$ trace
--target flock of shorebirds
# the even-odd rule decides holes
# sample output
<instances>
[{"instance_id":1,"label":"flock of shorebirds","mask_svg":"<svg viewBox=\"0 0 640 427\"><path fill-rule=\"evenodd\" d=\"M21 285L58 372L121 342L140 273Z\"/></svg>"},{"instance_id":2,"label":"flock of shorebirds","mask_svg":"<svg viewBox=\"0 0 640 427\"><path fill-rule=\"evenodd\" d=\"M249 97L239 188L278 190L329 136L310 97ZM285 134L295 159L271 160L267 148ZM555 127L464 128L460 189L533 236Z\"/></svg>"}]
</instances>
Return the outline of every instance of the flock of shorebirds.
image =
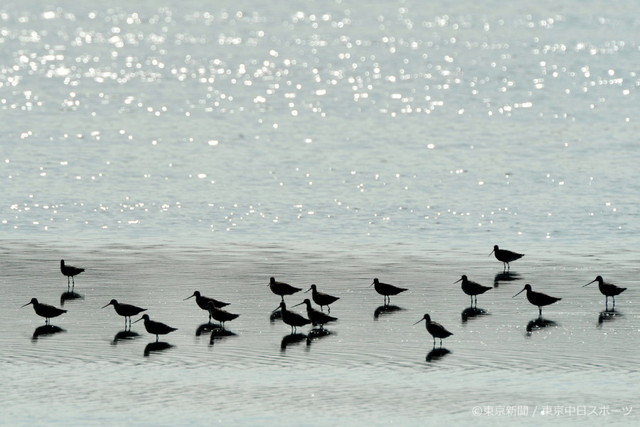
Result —
<instances>
[{"instance_id":1,"label":"flock of shorebirds","mask_svg":"<svg viewBox=\"0 0 640 427\"><path fill-rule=\"evenodd\" d=\"M303 290L271 277L268 285L273 293L281 297L280 305L272 313L272 317L279 316L285 324L289 325L293 336L297 328L312 324L321 334L325 325L338 319L330 315L330 306L340 298L320 291L314 283L306 292L311 291L311 299L306 299L293 307L305 304L307 317L288 309L284 300L285 296L292 295ZM218 329L225 330L225 323L236 319L239 315L222 309L230 304L201 295L200 291L196 291L184 300L195 298L197 305L209 313L209 325L213 319L219 323ZM526 284L514 297L525 291L528 301L539 309L539 318L542 319L542 307L555 303L562 299L539 292L533 291L530 284ZM105 308L112 304L117 314L125 318L125 331L131 328L131 318L147 310L133 305L118 302L115 298L103 307ZM461 282L461 290L471 298L471 308L477 307L477 296L493 288L469 280L465 274L456 283ZM67 312L66 310L39 302L35 297L30 302L22 306L32 305L36 314L45 318L45 325L50 327L50 319ZM425 314L416 324L425 321L427 330L433 338L434 349L438 338L442 347L442 340L452 335L444 326L431 320L430 314ZM160 335L165 335L178 329L160 322L151 320L148 314L143 314L136 322L143 321L147 332L156 336L156 344ZM390 297L408 290L390 284L381 282L376 277L371 284L379 294L384 297L384 307L390 307ZM627 289L604 281L600 275L584 286L597 282L601 293L606 296L605 305L608 311L608 298L612 297L615 308L615 297ZM510 269L510 263L519 259L525 255L500 248L496 244L491 252L497 260L503 262L505 272ZM69 290L74 288L75 277L86 269L67 265L63 259L60 264L61 273L67 277ZM312 306L311 300L320 307L320 311ZM327 314L323 311L327 307Z\"/></svg>"}]
</instances>

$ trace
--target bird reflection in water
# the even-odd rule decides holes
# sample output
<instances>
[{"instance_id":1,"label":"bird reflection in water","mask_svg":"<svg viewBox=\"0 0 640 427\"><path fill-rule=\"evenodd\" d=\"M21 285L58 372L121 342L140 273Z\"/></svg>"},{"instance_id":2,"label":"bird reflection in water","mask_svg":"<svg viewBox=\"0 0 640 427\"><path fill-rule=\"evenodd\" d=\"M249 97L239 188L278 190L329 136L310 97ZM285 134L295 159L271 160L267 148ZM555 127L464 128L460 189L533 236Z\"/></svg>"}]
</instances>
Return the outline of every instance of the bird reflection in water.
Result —
<instances>
[{"instance_id":1,"label":"bird reflection in water","mask_svg":"<svg viewBox=\"0 0 640 427\"><path fill-rule=\"evenodd\" d=\"M600 312L598 318L598 327L601 327L604 322L609 322L613 321L617 318L622 316L624 315L620 312L614 309L607 309L605 310Z\"/></svg>"},{"instance_id":2,"label":"bird reflection in water","mask_svg":"<svg viewBox=\"0 0 640 427\"><path fill-rule=\"evenodd\" d=\"M83 300L84 296L73 291L66 291L68 292L63 292L60 297L60 305L64 307L64 303L68 301L79 300Z\"/></svg>"},{"instance_id":3,"label":"bird reflection in water","mask_svg":"<svg viewBox=\"0 0 640 427\"><path fill-rule=\"evenodd\" d=\"M162 352L174 347L174 345L172 345L166 342L151 342L145 346L144 352L144 356L147 357L152 353L155 352Z\"/></svg>"},{"instance_id":4,"label":"bird reflection in water","mask_svg":"<svg viewBox=\"0 0 640 427\"><path fill-rule=\"evenodd\" d=\"M208 333L220 328L218 325L211 323L205 323L198 326L195 332L195 336L198 337L202 335L204 333Z\"/></svg>"},{"instance_id":5,"label":"bird reflection in water","mask_svg":"<svg viewBox=\"0 0 640 427\"><path fill-rule=\"evenodd\" d=\"M41 336L45 336L52 335L63 332L66 332L66 330L54 325L46 324L36 328L33 333L32 340L35 341Z\"/></svg>"},{"instance_id":6,"label":"bird reflection in water","mask_svg":"<svg viewBox=\"0 0 640 427\"><path fill-rule=\"evenodd\" d=\"M216 327L211 330L209 345L213 345L215 340L220 340L228 337L237 336L237 334L221 327Z\"/></svg>"},{"instance_id":7,"label":"bird reflection in water","mask_svg":"<svg viewBox=\"0 0 640 427\"><path fill-rule=\"evenodd\" d=\"M469 319L474 318L480 316L488 315L489 314L485 309L474 307L468 307L463 310L461 314L461 318L463 323L464 323Z\"/></svg>"},{"instance_id":8,"label":"bird reflection in water","mask_svg":"<svg viewBox=\"0 0 640 427\"><path fill-rule=\"evenodd\" d=\"M502 272L498 273L495 275L493 284L495 288L499 287L500 283L503 282L507 282L520 280L521 278L519 274L514 272L506 271L508 272Z\"/></svg>"},{"instance_id":9,"label":"bird reflection in water","mask_svg":"<svg viewBox=\"0 0 640 427\"><path fill-rule=\"evenodd\" d=\"M274 310L270 315L270 322L271 324L275 323L276 320L281 320L282 318L282 312L279 310Z\"/></svg>"},{"instance_id":10,"label":"bird reflection in water","mask_svg":"<svg viewBox=\"0 0 640 427\"><path fill-rule=\"evenodd\" d=\"M532 320L528 322L527 327L526 325L527 336L531 336L533 331L540 330L549 327L558 326L557 322L550 320L545 319L541 317Z\"/></svg>"},{"instance_id":11,"label":"bird reflection in water","mask_svg":"<svg viewBox=\"0 0 640 427\"><path fill-rule=\"evenodd\" d=\"M119 341L128 341L140 337L140 334L137 333L130 330L124 330L120 331L115 335L111 344L113 345L117 345Z\"/></svg>"},{"instance_id":12,"label":"bird reflection in water","mask_svg":"<svg viewBox=\"0 0 640 427\"><path fill-rule=\"evenodd\" d=\"M374 312L374 320L376 320L382 315L390 314L395 312L404 310L404 309L398 306L394 305L384 305L377 307Z\"/></svg>"},{"instance_id":13,"label":"bird reflection in water","mask_svg":"<svg viewBox=\"0 0 640 427\"><path fill-rule=\"evenodd\" d=\"M426 361L429 362L437 361L446 355L451 353L451 351L445 348L439 347L441 348L436 348L434 347L426 356Z\"/></svg>"},{"instance_id":14,"label":"bird reflection in water","mask_svg":"<svg viewBox=\"0 0 640 427\"><path fill-rule=\"evenodd\" d=\"M307 347L310 347L311 343L313 342L321 339L328 336L333 335L333 332L323 328L314 328L309 331L309 332L307 336Z\"/></svg>"},{"instance_id":15,"label":"bird reflection in water","mask_svg":"<svg viewBox=\"0 0 640 427\"><path fill-rule=\"evenodd\" d=\"M288 346L300 343L301 342L307 340L307 335L300 333L293 333L283 337L281 341L281 351L285 351Z\"/></svg>"}]
</instances>

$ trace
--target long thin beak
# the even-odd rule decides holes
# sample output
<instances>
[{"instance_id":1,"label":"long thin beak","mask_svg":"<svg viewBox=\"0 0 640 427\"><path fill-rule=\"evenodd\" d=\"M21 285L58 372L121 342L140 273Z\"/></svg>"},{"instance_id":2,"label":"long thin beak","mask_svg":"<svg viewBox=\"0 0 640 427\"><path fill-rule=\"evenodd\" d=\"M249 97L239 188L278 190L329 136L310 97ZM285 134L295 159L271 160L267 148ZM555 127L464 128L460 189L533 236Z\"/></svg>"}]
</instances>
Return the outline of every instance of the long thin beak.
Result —
<instances>
[{"instance_id":1,"label":"long thin beak","mask_svg":"<svg viewBox=\"0 0 640 427\"><path fill-rule=\"evenodd\" d=\"M195 295L196 294L192 295L184 299L183 300L183 301L191 298L195 296Z\"/></svg>"},{"instance_id":2,"label":"long thin beak","mask_svg":"<svg viewBox=\"0 0 640 427\"><path fill-rule=\"evenodd\" d=\"M274 313L280 309L282 308L279 306L277 308L272 311L272 313Z\"/></svg>"},{"instance_id":3,"label":"long thin beak","mask_svg":"<svg viewBox=\"0 0 640 427\"><path fill-rule=\"evenodd\" d=\"M312 290L312 288L310 288L306 291L304 292L306 293Z\"/></svg>"},{"instance_id":4,"label":"long thin beak","mask_svg":"<svg viewBox=\"0 0 640 427\"><path fill-rule=\"evenodd\" d=\"M142 316L141 318L137 320L134 322L132 323L136 323L142 320L143 320Z\"/></svg>"},{"instance_id":5,"label":"long thin beak","mask_svg":"<svg viewBox=\"0 0 640 427\"><path fill-rule=\"evenodd\" d=\"M463 280L462 279L461 277L460 279L454 282L453 284L457 283Z\"/></svg>"},{"instance_id":6,"label":"long thin beak","mask_svg":"<svg viewBox=\"0 0 640 427\"><path fill-rule=\"evenodd\" d=\"M374 285L375 282L371 282L373 283L369 285L370 288L373 284Z\"/></svg>"},{"instance_id":7,"label":"long thin beak","mask_svg":"<svg viewBox=\"0 0 640 427\"><path fill-rule=\"evenodd\" d=\"M592 283L596 282L596 280L594 280L590 282L585 285L581 286L584 287L585 287Z\"/></svg>"},{"instance_id":8,"label":"long thin beak","mask_svg":"<svg viewBox=\"0 0 640 427\"><path fill-rule=\"evenodd\" d=\"M111 303L107 304L101 308L105 308L109 306L110 305L112 304L109 304Z\"/></svg>"},{"instance_id":9,"label":"long thin beak","mask_svg":"<svg viewBox=\"0 0 640 427\"><path fill-rule=\"evenodd\" d=\"M419 323L425 319L420 319L420 320L413 324L414 325L418 324Z\"/></svg>"},{"instance_id":10,"label":"long thin beak","mask_svg":"<svg viewBox=\"0 0 640 427\"><path fill-rule=\"evenodd\" d=\"M488 255L491 256L494 252L496 250L491 250L493 251Z\"/></svg>"},{"instance_id":11,"label":"long thin beak","mask_svg":"<svg viewBox=\"0 0 640 427\"><path fill-rule=\"evenodd\" d=\"M304 302L302 302L293 306L294 307L304 304Z\"/></svg>"},{"instance_id":12,"label":"long thin beak","mask_svg":"<svg viewBox=\"0 0 640 427\"><path fill-rule=\"evenodd\" d=\"M526 289L524 287L523 290L522 290L512 297L513 298L521 293Z\"/></svg>"},{"instance_id":13,"label":"long thin beak","mask_svg":"<svg viewBox=\"0 0 640 427\"><path fill-rule=\"evenodd\" d=\"M30 302L26 304L20 307L22 308L33 303Z\"/></svg>"}]
</instances>

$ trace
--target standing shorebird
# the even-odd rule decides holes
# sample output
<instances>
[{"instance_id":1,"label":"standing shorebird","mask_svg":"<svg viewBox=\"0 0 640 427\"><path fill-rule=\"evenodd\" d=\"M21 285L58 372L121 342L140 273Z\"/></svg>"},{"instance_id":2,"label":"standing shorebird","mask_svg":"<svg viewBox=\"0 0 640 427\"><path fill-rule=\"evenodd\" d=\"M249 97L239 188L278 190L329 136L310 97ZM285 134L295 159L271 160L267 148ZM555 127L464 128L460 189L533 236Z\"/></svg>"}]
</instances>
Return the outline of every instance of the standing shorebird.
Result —
<instances>
[{"instance_id":1,"label":"standing shorebird","mask_svg":"<svg viewBox=\"0 0 640 427\"><path fill-rule=\"evenodd\" d=\"M611 283L604 282L602 276L598 275L594 280L582 286L584 287L588 286L588 285L597 281L600 292L605 296L605 307L608 307L608 297L611 296L613 300L613 306L615 309L615 296L618 295L628 288L622 288L615 285Z\"/></svg>"},{"instance_id":2,"label":"standing shorebird","mask_svg":"<svg viewBox=\"0 0 640 427\"><path fill-rule=\"evenodd\" d=\"M464 293L470 296L471 300L471 306L473 307L474 297L475 295L475 304L477 308L477 295L482 294L493 288L484 286L477 283L473 281L468 280L467 275L462 275L460 279L453 284L462 281L461 287Z\"/></svg>"},{"instance_id":3,"label":"standing shorebird","mask_svg":"<svg viewBox=\"0 0 640 427\"><path fill-rule=\"evenodd\" d=\"M112 299L109 303L101 308L105 308L112 304L117 314L125 318L125 331L127 328L127 319L128 317L129 329L131 326L131 316L135 316L142 312L148 310L129 304L119 303L116 299Z\"/></svg>"},{"instance_id":4,"label":"standing shorebird","mask_svg":"<svg viewBox=\"0 0 640 427\"><path fill-rule=\"evenodd\" d=\"M524 254L521 254L499 248L498 245L494 245L492 252L489 255L495 254L495 258L503 263L504 270L510 269L509 263L513 261L517 260L524 256Z\"/></svg>"},{"instance_id":5,"label":"standing shorebird","mask_svg":"<svg viewBox=\"0 0 640 427\"><path fill-rule=\"evenodd\" d=\"M216 299L204 296L198 291L195 291L192 295L184 299L185 300L195 297L197 305L203 310L209 311L209 303L212 302L215 308L221 308L230 304L225 302L216 300ZM211 322L212 317L209 312L209 322Z\"/></svg>"},{"instance_id":6,"label":"standing shorebird","mask_svg":"<svg viewBox=\"0 0 640 427\"><path fill-rule=\"evenodd\" d=\"M413 325L419 323L423 320L427 321L426 322L426 327L427 331L433 336L434 348L436 343L436 338L440 338L440 348L442 345L442 339L449 337L449 336L454 335L450 332L440 324L436 322L432 322L429 314L425 314L422 319L421 319Z\"/></svg>"},{"instance_id":7,"label":"standing shorebird","mask_svg":"<svg viewBox=\"0 0 640 427\"><path fill-rule=\"evenodd\" d=\"M216 307L214 301L208 301L208 309L210 317L217 321L221 323L223 329L225 328L224 323L227 321L231 321L239 317L239 314L234 314Z\"/></svg>"},{"instance_id":8,"label":"standing shorebird","mask_svg":"<svg viewBox=\"0 0 640 427\"><path fill-rule=\"evenodd\" d=\"M297 327L304 326L312 322L310 320L305 318L299 314L288 310L284 301L280 303L279 307L274 310L275 313L279 308L282 314L282 318L283 322L291 327L292 334L296 332Z\"/></svg>"},{"instance_id":9,"label":"standing shorebird","mask_svg":"<svg viewBox=\"0 0 640 427\"><path fill-rule=\"evenodd\" d=\"M322 330L324 326L327 323L338 320L338 319L315 309L311 305L310 299L306 299L301 303L294 305L294 307L299 305L306 304L307 314L309 319L314 326L319 325Z\"/></svg>"},{"instance_id":10,"label":"standing shorebird","mask_svg":"<svg viewBox=\"0 0 640 427\"><path fill-rule=\"evenodd\" d=\"M156 344L158 341L159 335L164 335L177 330L177 329L160 322L150 320L149 315L145 314L134 323L144 320L144 325L147 332L151 334L156 335Z\"/></svg>"},{"instance_id":11,"label":"standing shorebird","mask_svg":"<svg viewBox=\"0 0 640 427\"><path fill-rule=\"evenodd\" d=\"M301 290L301 288L295 287L283 282L276 281L274 277L271 277L268 285L273 293L282 297L282 302L284 302L284 295L291 295Z\"/></svg>"},{"instance_id":12,"label":"standing shorebird","mask_svg":"<svg viewBox=\"0 0 640 427\"><path fill-rule=\"evenodd\" d=\"M61 273L68 278L68 288L71 284L75 285L74 279L74 275L75 276L85 271L85 269L84 268L80 268L68 265L66 265L64 260L60 260L60 265Z\"/></svg>"},{"instance_id":13,"label":"standing shorebird","mask_svg":"<svg viewBox=\"0 0 640 427\"><path fill-rule=\"evenodd\" d=\"M409 289L404 288L400 288L390 284L379 282L378 278L374 278L373 282L370 286L374 285L375 291L384 296L384 306L389 305L390 301L390 295L396 295Z\"/></svg>"},{"instance_id":14,"label":"standing shorebird","mask_svg":"<svg viewBox=\"0 0 640 427\"><path fill-rule=\"evenodd\" d=\"M339 299L339 297L334 296L324 293L318 291L316 285L312 284L310 288L306 292L312 291L312 297L313 301L321 307L321 311L323 306L328 306L328 311L330 314L330 304L331 304Z\"/></svg>"},{"instance_id":15,"label":"standing shorebird","mask_svg":"<svg viewBox=\"0 0 640 427\"><path fill-rule=\"evenodd\" d=\"M32 298L30 302L22 306L23 307L32 304L34 308L35 313L40 316L45 318L45 324L48 325L50 324L50 319L58 316L62 314L67 312L67 310L61 309L50 305L39 303L36 298Z\"/></svg>"},{"instance_id":16,"label":"standing shorebird","mask_svg":"<svg viewBox=\"0 0 640 427\"><path fill-rule=\"evenodd\" d=\"M539 316L542 317L542 307L548 305L552 304L562 299L562 298L553 297L542 293L532 291L531 284L526 284L522 290L512 297L513 298L521 293L526 290L526 295L529 302L533 305L538 306L539 310Z\"/></svg>"}]
</instances>

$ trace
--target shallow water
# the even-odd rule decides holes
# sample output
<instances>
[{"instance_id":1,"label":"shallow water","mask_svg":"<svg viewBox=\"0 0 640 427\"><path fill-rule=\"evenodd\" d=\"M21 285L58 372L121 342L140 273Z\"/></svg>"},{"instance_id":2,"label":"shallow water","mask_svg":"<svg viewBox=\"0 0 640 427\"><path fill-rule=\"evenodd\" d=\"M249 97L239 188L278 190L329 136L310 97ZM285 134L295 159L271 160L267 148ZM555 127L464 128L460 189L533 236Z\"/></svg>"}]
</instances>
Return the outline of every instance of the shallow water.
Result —
<instances>
[{"instance_id":1,"label":"shallow water","mask_svg":"<svg viewBox=\"0 0 640 427\"><path fill-rule=\"evenodd\" d=\"M197 424L252 425L427 424L431 423L528 424L539 422L630 424L637 419L639 317L636 284L639 236L637 179L638 149L638 5L630 1L603 8L600 2L460 2L373 1L364 6L354 1L261 3L250 0L229 2L56 2L56 6L30 0L0 4L0 109L4 130L0 143L0 272L0 361L3 377L1 425ZM341 297L331 312L340 319L325 336L297 341L281 321L268 318L280 300L266 287L270 276L305 289L311 284ZM138 322L133 340L114 340L125 324L111 307L101 309L111 298L148 308L150 317L179 329L161 339L172 347L144 354L152 338ZM26 303L33 297L59 307L66 288L58 260L87 268L76 280L79 299L63 301L68 313L52 320L63 332L32 337L44 323ZM187 298L196 290L224 301L241 317L227 324L232 336L195 335L208 316ZM563 300L544 309L544 318L556 324L526 332L538 311L519 292L525 284ZM455 282L462 274L493 289L478 298L487 315L462 320L469 301ZM628 289L618 297L615 316L604 313L604 299L595 285L580 287L598 275ZM423 324L412 325L427 312L455 334L442 344L448 352L432 353L432 341ZM374 277L410 289L390 300L399 310L376 314L383 300L369 285ZM512 280L504 280L502 265L488 254L494 244L527 254L512 265ZM290 306L303 300L298 295L286 298Z\"/></svg>"},{"instance_id":2,"label":"shallow water","mask_svg":"<svg viewBox=\"0 0 640 427\"><path fill-rule=\"evenodd\" d=\"M46 245L34 249L19 242L2 247L2 271L7 273L6 283L13 283L2 302L2 325L12 325L3 332L0 360L6 375L8 409L3 417L11 424L83 424L218 423L250 425L257 422L322 425L363 422L413 424L439 420L464 422L484 420L472 414L473 408L527 408L529 416L504 416L499 420L527 424L547 406L568 408L609 406L611 413L605 422L626 423L637 414L622 415L634 406L638 379L638 320L632 276L622 272L633 264L623 261L618 269L599 272L630 288L618 297L615 318L599 322L605 304L596 287L580 288L597 273L580 265L593 263L589 254L553 259L520 259L511 272L518 280L493 282L502 265L482 254L433 252L417 257L399 250L383 255L379 251L330 253L278 247L238 246L223 249L117 246L89 250L82 256L88 271L78 276L75 290L83 299L64 302L69 312L51 321L66 332L33 338L33 330L43 324L30 307L18 308L36 294L41 301L59 306L60 295L66 291L65 278L56 271L58 258L67 248ZM291 328L269 316L280 300L267 287L269 274L307 290L312 276L321 290L341 296L330 312L340 320L327 326L330 335L287 343ZM145 354L147 345L156 341L139 323L131 327L140 336L117 342L113 337L125 327L112 308L99 309L112 298L148 308L149 316L179 329L160 339L172 348ZM182 301L196 290L232 304L226 308L241 315L226 326L235 335L210 339L211 333L195 334L208 317L192 300ZM456 283L462 263L478 282L495 287L479 298L479 305L488 314L463 320L461 314L470 302ZM527 324L539 316L523 295L512 298L526 283L563 300L544 309L544 318L557 324L527 333ZM450 352L438 358L423 324L412 326L426 312L453 332L442 347ZM369 285L374 275L410 289L390 300L399 310L375 315L383 300ZM298 294L286 298L290 306L302 300ZM564 421L577 421L580 417L562 416ZM309 327L298 330L306 335Z\"/></svg>"}]
</instances>

